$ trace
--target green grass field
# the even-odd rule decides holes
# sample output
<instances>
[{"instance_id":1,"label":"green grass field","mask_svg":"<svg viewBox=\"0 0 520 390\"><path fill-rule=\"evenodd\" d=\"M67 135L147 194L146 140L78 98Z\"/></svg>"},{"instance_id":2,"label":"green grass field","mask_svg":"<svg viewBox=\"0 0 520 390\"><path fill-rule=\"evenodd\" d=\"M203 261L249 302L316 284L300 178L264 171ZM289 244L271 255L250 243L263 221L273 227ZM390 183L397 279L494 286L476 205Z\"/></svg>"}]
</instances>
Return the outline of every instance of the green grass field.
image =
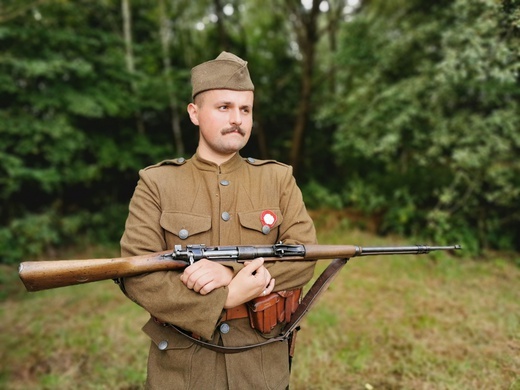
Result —
<instances>
[{"instance_id":1,"label":"green grass field","mask_svg":"<svg viewBox=\"0 0 520 390\"><path fill-rule=\"evenodd\" d=\"M378 256L351 259L304 321L298 337L290 389L520 389L520 269L514 262L497 254L492 259L478 260L438 253L436 255ZM107 281L31 293L26 293L14 266L0 268L0 389L141 389L145 376L148 341L140 329L149 315L125 298L113 282ZM380 238L333 221L316 221L321 244L352 244L369 246L414 244L403 239ZM60 254L60 258L108 257L117 255L117 248L98 248L87 251ZM316 274L329 263L320 261Z\"/></svg>"}]
</instances>

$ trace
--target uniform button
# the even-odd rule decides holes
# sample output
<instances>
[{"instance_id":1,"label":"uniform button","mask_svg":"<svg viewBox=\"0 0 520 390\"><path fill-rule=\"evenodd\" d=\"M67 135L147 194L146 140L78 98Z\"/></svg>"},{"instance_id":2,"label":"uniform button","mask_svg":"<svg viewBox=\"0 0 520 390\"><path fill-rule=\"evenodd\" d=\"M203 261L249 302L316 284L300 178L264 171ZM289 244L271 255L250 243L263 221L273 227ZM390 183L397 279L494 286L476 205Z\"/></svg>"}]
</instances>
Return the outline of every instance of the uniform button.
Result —
<instances>
[{"instance_id":1,"label":"uniform button","mask_svg":"<svg viewBox=\"0 0 520 390\"><path fill-rule=\"evenodd\" d=\"M162 340L158 345L158 349L164 351L162 350L166 350L168 346L168 342L166 340Z\"/></svg>"},{"instance_id":2,"label":"uniform button","mask_svg":"<svg viewBox=\"0 0 520 390\"><path fill-rule=\"evenodd\" d=\"M262 227L262 231L264 235L265 235L269 234L271 230L269 226L267 225L263 225Z\"/></svg>"},{"instance_id":3,"label":"uniform button","mask_svg":"<svg viewBox=\"0 0 520 390\"><path fill-rule=\"evenodd\" d=\"M220 326L220 332L224 334L227 334L230 330L230 326L226 323L222 323Z\"/></svg>"},{"instance_id":4,"label":"uniform button","mask_svg":"<svg viewBox=\"0 0 520 390\"><path fill-rule=\"evenodd\" d=\"M227 212L223 212L221 216L224 221L229 221L230 217L230 214Z\"/></svg>"},{"instance_id":5,"label":"uniform button","mask_svg":"<svg viewBox=\"0 0 520 390\"><path fill-rule=\"evenodd\" d=\"M179 158L177 158L177 162L182 164L183 163L185 162L185 158L181 157Z\"/></svg>"},{"instance_id":6,"label":"uniform button","mask_svg":"<svg viewBox=\"0 0 520 390\"><path fill-rule=\"evenodd\" d=\"M248 157L247 160L249 163L255 163L256 161L254 158L250 157Z\"/></svg>"},{"instance_id":7,"label":"uniform button","mask_svg":"<svg viewBox=\"0 0 520 390\"><path fill-rule=\"evenodd\" d=\"M227 180L221 180L220 183L222 186L227 186L231 183Z\"/></svg>"},{"instance_id":8,"label":"uniform button","mask_svg":"<svg viewBox=\"0 0 520 390\"><path fill-rule=\"evenodd\" d=\"M189 237L189 233L188 230L184 229L181 229L179 232L179 238L183 240L188 238Z\"/></svg>"}]
</instances>

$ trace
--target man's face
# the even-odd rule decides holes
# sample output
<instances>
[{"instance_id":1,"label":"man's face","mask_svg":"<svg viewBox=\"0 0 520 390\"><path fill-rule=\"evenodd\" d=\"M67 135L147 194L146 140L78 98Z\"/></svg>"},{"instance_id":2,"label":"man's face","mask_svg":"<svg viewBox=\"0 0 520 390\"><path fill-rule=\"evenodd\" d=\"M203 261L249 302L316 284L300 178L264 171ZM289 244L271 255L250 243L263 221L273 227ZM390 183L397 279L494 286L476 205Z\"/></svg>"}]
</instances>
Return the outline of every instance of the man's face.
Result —
<instances>
[{"instance_id":1,"label":"man's face","mask_svg":"<svg viewBox=\"0 0 520 390\"><path fill-rule=\"evenodd\" d=\"M196 97L195 102L188 105L188 111L192 122L199 127L200 135L198 152L201 157L219 164L226 161L246 145L251 134L253 119L253 107L254 95L252 91L238 91L221 89L203 92Z\"/></svg>"}]
</instances>

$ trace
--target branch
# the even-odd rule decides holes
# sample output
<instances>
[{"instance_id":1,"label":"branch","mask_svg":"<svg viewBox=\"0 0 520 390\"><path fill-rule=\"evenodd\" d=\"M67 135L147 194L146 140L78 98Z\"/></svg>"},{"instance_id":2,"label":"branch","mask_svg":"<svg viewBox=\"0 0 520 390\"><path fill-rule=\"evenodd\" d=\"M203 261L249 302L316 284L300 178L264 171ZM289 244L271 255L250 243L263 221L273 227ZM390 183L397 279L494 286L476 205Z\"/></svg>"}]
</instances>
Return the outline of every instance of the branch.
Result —
<instances>
[{"instance_id":1,"label":"branch","mask_svg":"<svg viewBox=\"0 0 520 390\"><path fill-rule=\"evenodd\" d=\"M14 7L13 6L14 9L2 11L0 7L0 23L4 23L16 18L21 15L28 11L30 9L36 6L44 3L49 0L34 0L33 2L25 5Z\"/></svg>"}]
</instances>

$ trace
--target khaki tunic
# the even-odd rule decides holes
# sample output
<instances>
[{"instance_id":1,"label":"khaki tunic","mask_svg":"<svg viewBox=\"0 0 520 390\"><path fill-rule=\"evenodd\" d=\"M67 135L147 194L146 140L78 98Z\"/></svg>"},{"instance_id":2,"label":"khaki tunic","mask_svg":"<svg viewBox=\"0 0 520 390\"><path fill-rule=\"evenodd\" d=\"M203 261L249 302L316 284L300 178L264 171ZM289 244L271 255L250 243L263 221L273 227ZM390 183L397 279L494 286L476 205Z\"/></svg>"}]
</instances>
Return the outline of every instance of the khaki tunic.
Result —
<instances>
[{"instance_id":1,"label":"khaki tunic","mask_svg":"<svg viewBox=\"0 0 520 390\"><path fill-rule=\"evenodd\" d=\"M121 243L123 257L172 249L174 245L205 244L209 246L226 245L269 245L281 241L287 244L313 244L317 242L314 226L305 208L301 193L292 175L292 168L279 162L244 159L238 155L220 166L202 159L196 154L190 159L168 160L140 171L140 178L129 206L129 213ZM183 336L150 320L143 329L152 340L149 357L147 387L161 389L285 389L289 383L287 342L276 343L235 354L221 354L194 344ZM221 318L228 291L227 287L219 288L204 296L189 289L180 281L180 271L164 271L124 279L128 296L154 316L220 345L237 346L258 343L279 333L281 324L267 337L250 328L248 319L238 319L227 321L229 331L225 333ZM313 276L315 262L281 262L265 263L276 282L275 291L295 289L305 285ZM270 229L264 229L261 216L264 211L270 211L276 215L276 221ZM234 262L224 263L238 272L243 266Z\"/></svg>"}]
</instances>

